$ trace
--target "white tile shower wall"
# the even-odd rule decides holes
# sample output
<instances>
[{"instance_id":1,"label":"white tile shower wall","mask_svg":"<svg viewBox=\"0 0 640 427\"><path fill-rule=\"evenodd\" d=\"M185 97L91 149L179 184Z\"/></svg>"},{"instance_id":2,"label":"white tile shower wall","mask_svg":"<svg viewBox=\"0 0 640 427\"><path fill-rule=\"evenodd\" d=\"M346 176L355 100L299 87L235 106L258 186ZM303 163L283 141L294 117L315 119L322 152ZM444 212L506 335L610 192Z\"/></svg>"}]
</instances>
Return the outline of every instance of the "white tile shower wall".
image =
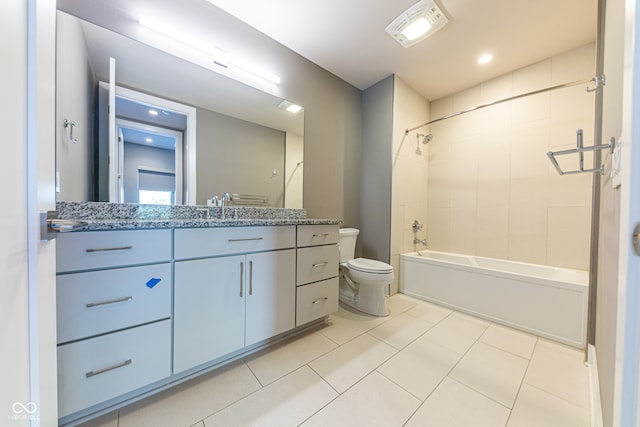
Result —
<instances>
[{"instance_id":1,"label":"white tile shower wall","mask_svg":"<svg viewBox=\"0 0 640 427\"><path fill-rule=\"evenodd\" d=\"M429 155L431 144L425 145L418 141L415 135L431 133L428 127L418 129L405 136L404 130L425 122L429 120L430 112L429 102L408 86L402 80L396 76L394 82L393 123L392 168L391 262L395 272L395 280L391 287L391 294L396 293L398 289L399 267L399 254L414 250L413 241L414 237L411 226L414 220L418 220L425 228L417 234L420 239L426 238L427 208L427 187L429 172ZM418 144L421 154L417 153Z\"/></svg>"},{"instance_id":2,"label":"white tile shower wall","mask_svg":"<svg viewBox=\"0 0 640 427\"><path fill-rule=\"evenodd\" d=\"M587 93L582 85L524 98L490 107L430 125L434 138L428 147L428 166L410 169L413 165L406 163L394 168L392 254L413 249L406 247L407 238L402 239L400 233L409 226L408 217L419 215L407 207L408 200L426 196L428 201L426 235L431 249L580 269L588 269L591 186L591 175L559 176L546 157L547 151L575 147L576 129L584 129L584 145L593 145L593 95ZM494 79L431 103L432 118L525 92L592 77L594 65L594 44L589 44ZM411 105L407 88L396 94L396 102L403 106ZM415 138L412 134L411 144L402 148L407 160L415 159ZM405 120L411 109L405 107L394 122ZM562 163L573 168L577 167L576 156ZM423 177L418 175L426 170L428 174L428 190ZM422 121L411 117L407 121L418 123ZM400 148L394 140L394 154ZM585 165L591 165L591 157L587 157ZM418 178L421 188L415 189Z\"/></svg>"}]
</instances>

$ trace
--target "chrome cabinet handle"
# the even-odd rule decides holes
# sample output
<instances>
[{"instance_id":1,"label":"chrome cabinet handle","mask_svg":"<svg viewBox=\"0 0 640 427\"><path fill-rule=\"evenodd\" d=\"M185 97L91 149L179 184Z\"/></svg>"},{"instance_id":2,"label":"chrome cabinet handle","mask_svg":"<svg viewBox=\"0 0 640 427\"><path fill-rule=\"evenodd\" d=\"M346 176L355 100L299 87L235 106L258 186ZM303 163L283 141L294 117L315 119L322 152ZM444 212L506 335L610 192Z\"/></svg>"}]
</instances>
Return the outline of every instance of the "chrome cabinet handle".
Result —
<instances>
[{"instance_id":1,"label":"chrome cabinet handle","mask_svg":"<svg viewBox=\"0 0 640 427\"><path fill-rule=\"evenodd\" d=\"M132 359L129 359L117 364L97 370L88 372L85 375L86 378L90 378L113 370L127 366L132 364Z\"/></svg>"},{"instance_id":2,"label":"chrome cabinet handle","mask_svg":"<svg viewBox=\"0 0 640 427\"><path fill-rule=\"evenodd\" d=\"M243 296L243 285L244 267L244 262L241 262L240 265L240 294L239 294L242 299Z\"/></svg>"},{"instance_id":3,"label":"chrome cabinet handle","mask_svg":"<svg viewBox=\"0 0 640 427\"><path fill-rule=\"evenodd\" d=\"M258 241L263 240L263 237L259 237L255 238L250 238L232 239L228 239L228 242L232 243L235 242L239 242L254 241Z\"/></svg>"},{"instance_id":4,"label":"chrome cabinet handle","mask_svg":"<svg viewBox=\"0 0 640 427\"><path fill-rule=\"evenodd\" d=\"M252 285L253 279L252 281L253 273L253 262L251 261L249 261L249 295L252 295Z\"/></svg>"},{"instance_id":5,"label":"chrome cabinet handle","mask_svg":"<svg viewBox=\"0 0 640 427\"><path fill-rule=\"evenodd\" d=\"M322 303L328 300L328 297L322 297L324 298L320 298L313 301L312 304L314 304L314 305Z\"/></svg>"},{"instance_id":6,"label":"chrome cabinet handle","mask_svg":"<svg viewBox=\"0 0 640 427\"><path fill-rule=\"evenodd\" d=\"M312 264L312 267L321 267L325 266L329 264L329 262L323 262L319 263L316 263Z\"/></svg>"},{"instance_id":7,"label":"chrome cabinet handle","mask_svg":"<svg viewBox=\"0 0 640 427\"><path fill-rule=\"evenodd\" d=\"M133 300L133 296L129 296L125 297L114 299L96 302L87 303L85 307L89 308L106 305L122 302L130 301Z\"/></svg>"},{"instance_id":8,"label":"chrome cabinet handle","mask_svg":"<svg viewBox=\"0 0 640 427\"><path fill-rule=\"evenodd\" d=\"M86 249L86 253L101 252L116 251L125 250L129 250L133 249L133 246L129 245L131 246L114 247L102 248L92 248Z\"/></svg>"}]
</instances>

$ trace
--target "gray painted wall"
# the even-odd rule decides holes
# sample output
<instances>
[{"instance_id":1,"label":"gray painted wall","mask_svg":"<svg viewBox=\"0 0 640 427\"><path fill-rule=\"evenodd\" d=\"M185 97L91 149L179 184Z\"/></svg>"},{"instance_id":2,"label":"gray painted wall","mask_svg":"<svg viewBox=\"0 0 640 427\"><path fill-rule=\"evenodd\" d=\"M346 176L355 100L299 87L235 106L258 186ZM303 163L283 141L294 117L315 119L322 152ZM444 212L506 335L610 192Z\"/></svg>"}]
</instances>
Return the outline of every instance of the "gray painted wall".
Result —
<instances>
[{"instance_id":1,"label":"gray painted wall","mask_svg":"<svg viewBox=\"0 0 640 427\"><path fill-rule=\"evenodd\" d=\"M603 419L604 427L614 427L613 413L614 407L617 333L618 295L618 269L620 206L620 191L613 189L610 176L611 159L608 151L603 150L603 163L606 169L602 177L601 190L599 249L596 309L596 337L595 342ZM606 16L604 72L608 80L603 92L603 127L601 144L607 142L612 135L619 139L622 129L623 65L625 6L623 0L608 0L606 4Z\"/></svg>"},{"instance_id":2,"label":"gray painted wall","mask_svg":"<svg viewBox=\"0 0 640 427\"><path fill-rule=\"evenodd\" d=\"M244 58L249 58L280 75L283 80L273 94L305 106L304 205L310 218L342 218L347 225L358 227L360 219L360 162L361 128L362 120L361 91L239 20L203 0L183 0L178 4L172 0L88 0L80 2L73 0L58 0L56 5L59 9L120 33L135 38L139 28L132 16L133 11L153 11L154 16L170 16L177 22L186 22L201 38L213 41Z\"/></svg>"},{"instance_id":3,"label":"gray painted wall","mask_svg":"<svg viewBox=\"0 0 640 427\"><path fill-rule=\"evenodd\" d=\"M392 167L392 145L394 78L391 76L363 91L363 141L361 154L362 164L362 172L361 203L362 208L361 229L359 240L363 257L370 258L390 263Z\"/></svg>"},{"instance_id":4,"label":"gray painted wall","mask_svg":"<svg viewBox=\"0 0 640 427\"><path fill-rule=\"evenodd\" d=\"M285 136L284 132L241 120L203 109L197 109L197 183L196 204L203 204L214 195L221 196L224 192L240 194L267 196L271 207L283 207L284 199L284 182ZM276 170L276 175L271 174Z\"/></svg>"}]
</instances>

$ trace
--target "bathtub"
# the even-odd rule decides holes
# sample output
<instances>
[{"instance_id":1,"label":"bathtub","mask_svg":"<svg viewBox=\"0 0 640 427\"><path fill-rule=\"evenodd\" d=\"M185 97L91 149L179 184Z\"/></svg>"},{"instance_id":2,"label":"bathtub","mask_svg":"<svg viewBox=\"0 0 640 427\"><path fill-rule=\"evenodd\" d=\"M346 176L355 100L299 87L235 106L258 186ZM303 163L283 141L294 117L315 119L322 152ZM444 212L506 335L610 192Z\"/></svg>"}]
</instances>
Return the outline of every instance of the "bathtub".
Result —
<instances>
[{"instance_id":1,"label":"bathtub","mask_svg":"<svg viewBox=\"0 0 640 427\"><path fill-rule=\"evenodd\" d=\"M588 290L588 272L487 258L432 251L421 251L400 255L400 292L418 298L554 340L579 348L586 348Z\"/></svg>"}]
</instances>

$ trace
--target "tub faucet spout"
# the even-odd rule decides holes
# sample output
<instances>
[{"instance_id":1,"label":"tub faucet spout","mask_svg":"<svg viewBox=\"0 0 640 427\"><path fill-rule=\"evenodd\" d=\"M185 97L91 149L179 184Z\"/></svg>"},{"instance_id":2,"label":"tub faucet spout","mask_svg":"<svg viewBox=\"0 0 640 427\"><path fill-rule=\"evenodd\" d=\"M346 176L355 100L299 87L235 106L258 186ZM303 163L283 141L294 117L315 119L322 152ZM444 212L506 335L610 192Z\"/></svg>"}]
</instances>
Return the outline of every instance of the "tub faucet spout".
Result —
<instances>
[{"instance_id":1,"label":"tub faucet spout","mask_svg":"<svg viewBox=\"0 0 640 427\"><path fill-rule=\"evenodd\" d=\"M422 239L414 238L414 242L413 240L414 245L416 244L420 244L424 246L425 247L427 246L427 242L426 239Z\"/></svg>"}]
</instances>

